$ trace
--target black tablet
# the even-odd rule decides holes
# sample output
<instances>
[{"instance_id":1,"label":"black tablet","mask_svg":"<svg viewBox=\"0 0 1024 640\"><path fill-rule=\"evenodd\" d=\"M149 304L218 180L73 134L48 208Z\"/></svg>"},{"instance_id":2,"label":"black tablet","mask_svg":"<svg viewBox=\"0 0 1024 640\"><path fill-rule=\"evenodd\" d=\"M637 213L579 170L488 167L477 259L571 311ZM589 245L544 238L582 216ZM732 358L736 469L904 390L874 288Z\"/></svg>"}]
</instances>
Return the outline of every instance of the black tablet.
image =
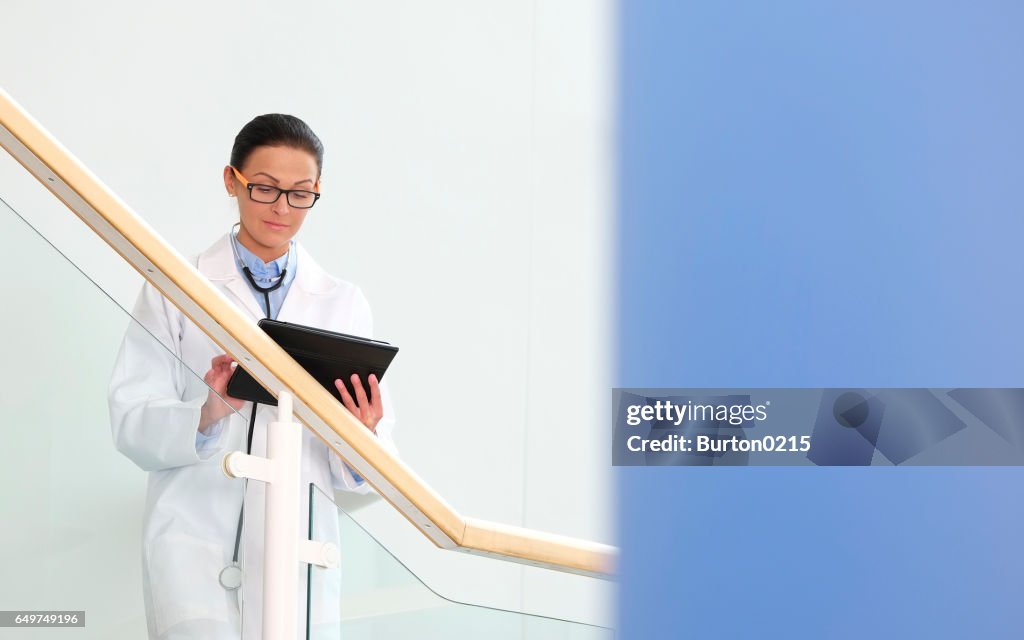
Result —
<instances>
[{"instance_id":1,"label":"black tablet","mask_svg":"<svg viewBox=\"0 0 1024 640\"><path fill-rule=\"evenodd\" d=\"M398 352L398 348L385 342L264 318L257 324L314 378L341 402L341 396L333 381L339 378L343 380L347 390L354 400L357 396L350 378L353 373L358 374L368 398L371 394L367 380L370 373L376 374L378 381L382 379L389 365ZM227 396L276 407L278 401L239 365L227 384Z\"/></svg>"}]
</instances>

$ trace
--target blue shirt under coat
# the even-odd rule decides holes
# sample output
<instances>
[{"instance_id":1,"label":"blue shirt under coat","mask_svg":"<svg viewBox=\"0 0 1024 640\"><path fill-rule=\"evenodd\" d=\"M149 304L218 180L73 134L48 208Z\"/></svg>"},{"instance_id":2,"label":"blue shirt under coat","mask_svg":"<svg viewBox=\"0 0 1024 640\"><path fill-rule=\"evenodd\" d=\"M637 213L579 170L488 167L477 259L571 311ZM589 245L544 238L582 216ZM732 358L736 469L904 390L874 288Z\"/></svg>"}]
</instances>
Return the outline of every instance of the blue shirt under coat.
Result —
<instances>
[{"instance_id":1,"label":"blue shirt under coat","mask_svg":"<svg viewBox=\"0 0 1024 640\"><path fill-rule=\"evenodd\" d=\"M297 253L294 249L294 242L290 243L289 251L275 260L265 263L237 240L233 234L232 241L242 262L248 267L256 283L261 287L266 288L275 284L283 271L285 275L282 286L269 293L270 309L267 309L264 294L256 289L245 275L240 264L236 263L236 267L248 285L256 300L259 307L263 310L266 317L276 319L297 272Z\"/></svg>"}]
</instances>

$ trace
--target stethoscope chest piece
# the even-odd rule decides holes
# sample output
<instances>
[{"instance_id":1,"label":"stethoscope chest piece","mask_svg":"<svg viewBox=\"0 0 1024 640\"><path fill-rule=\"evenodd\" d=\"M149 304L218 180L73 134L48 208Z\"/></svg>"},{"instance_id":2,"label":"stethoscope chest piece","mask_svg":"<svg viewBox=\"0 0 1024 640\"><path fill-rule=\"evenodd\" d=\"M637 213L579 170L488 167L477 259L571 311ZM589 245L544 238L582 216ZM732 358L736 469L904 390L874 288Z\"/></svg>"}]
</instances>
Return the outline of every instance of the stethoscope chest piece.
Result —
<instances>
[{"instance_id":1,"label":"stethoscope chest piece","mask_svg":"<svg viewBox=\"0 0 1024 640\"><path fill-rule=\"evenodd\" d=\"M242 580L242 573L240 567L236 564L232 564L222 569L219 575L220 584L227 590L236 590L241 586Z\"/></svg>"}]
</instances>

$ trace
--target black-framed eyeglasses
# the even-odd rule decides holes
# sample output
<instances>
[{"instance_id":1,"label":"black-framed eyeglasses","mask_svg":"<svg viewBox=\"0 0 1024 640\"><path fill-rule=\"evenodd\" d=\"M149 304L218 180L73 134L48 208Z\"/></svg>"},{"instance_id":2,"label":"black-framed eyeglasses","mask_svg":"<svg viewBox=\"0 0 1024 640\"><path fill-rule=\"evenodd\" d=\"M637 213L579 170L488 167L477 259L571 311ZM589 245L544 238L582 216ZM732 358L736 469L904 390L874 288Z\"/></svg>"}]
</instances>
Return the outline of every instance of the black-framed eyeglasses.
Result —
<instances>
[{"instance_id":1,"label":"black-framed eyeglasses","mask_svg":"<svg viewBox=\"0 0 1024 640\"><path fill-rule=\"evenodd\" d=\"M250 199L256 202L267 204L275 203L280 197L282 193L286 195L286 200L289 206L296 208L305 209L311 208L319 198L321 194L315 191L296 189L281 189L274 186L255 183L251 183L240 173L238 169L232 166L232 170L248 191Z\"/></svg>"}]
</instances>

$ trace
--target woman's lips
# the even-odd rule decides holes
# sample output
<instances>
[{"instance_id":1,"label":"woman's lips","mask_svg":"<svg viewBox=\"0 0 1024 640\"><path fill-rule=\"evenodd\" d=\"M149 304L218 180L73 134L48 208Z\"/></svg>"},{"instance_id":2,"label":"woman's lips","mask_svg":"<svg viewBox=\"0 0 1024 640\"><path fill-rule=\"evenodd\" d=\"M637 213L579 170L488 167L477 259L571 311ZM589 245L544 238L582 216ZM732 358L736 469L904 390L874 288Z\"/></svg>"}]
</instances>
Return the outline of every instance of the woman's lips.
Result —
<instances>
[{"instance_id":1,"label":"woman's lips","mask_svg":"<svg viewBox=\"0 0 1024 640\"><path fill-rule=\"evenodd\" d=\"M271 229L276 230L281 230L287 228L288 225L284 225L271 222L265 220L265 224L269 226Z\"/></svg>"}]
</instances>

